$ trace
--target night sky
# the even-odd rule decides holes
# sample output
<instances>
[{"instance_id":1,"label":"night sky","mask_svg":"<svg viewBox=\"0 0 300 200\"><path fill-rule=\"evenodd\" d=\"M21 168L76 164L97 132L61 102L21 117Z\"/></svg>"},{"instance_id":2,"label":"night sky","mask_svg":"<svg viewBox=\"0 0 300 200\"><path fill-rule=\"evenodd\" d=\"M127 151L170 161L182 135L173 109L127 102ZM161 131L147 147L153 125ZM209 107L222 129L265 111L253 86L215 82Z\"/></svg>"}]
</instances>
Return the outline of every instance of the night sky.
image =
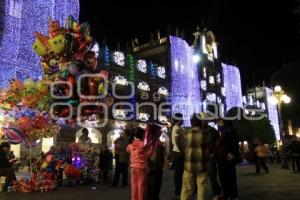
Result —
<instances>
[{"instance_id":1,"label":"night sky","mask_svg":"<svg viewBox=\"0 0 300 200\"><path fill-rule=\"evenodd\" d=\"M134 4L129 4L105 3L105 5L97 5L96 1L87 1L81 0L81 9L80 18L81 22L86 21L90 21L92 34L98 41L102 41L105 36L110 48L115 49L119 41L121 43L121 47L125 49L126 41L131 41L132 38L138 38L140 44L149 41L151 32L156 35L158 28L162 37L166 35L168 25L170 26L173 34L178 26L180 33L183 29L187 40L191 43L194 39L192 34L196 29L196 25L204 21L205 27L213 31L219 44L219 50L223 61L229 64L237 64L241 71L243 83L243 88L257 84L261 84L264 79L268 85L270 76L272 73L281 68L283 62L300 61L300 35L297 30L298 26L297 18L293 14L293 10L296 6L294 0L283 0L279 1L271 0L262 0L258 1L252 0L202 0L197 3L175 3L170 2L160 3L152 3L149 1L140 5Z\"/></svg>"}]
</instances>

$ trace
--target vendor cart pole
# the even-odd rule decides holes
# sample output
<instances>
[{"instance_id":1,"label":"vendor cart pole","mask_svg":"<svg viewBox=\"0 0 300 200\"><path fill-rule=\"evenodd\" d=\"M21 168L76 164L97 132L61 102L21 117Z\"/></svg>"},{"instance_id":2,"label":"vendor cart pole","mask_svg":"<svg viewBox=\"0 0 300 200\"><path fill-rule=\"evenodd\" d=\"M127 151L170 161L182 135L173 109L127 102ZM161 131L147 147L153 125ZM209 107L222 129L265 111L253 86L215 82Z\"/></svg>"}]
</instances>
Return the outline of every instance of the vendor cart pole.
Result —
<instances>
[{"instance_id":1,"label":"vendor cart pole","mask_svg":"<svg viewBox=\"0 0 300 200\"><path fill-rule=\"evenodd\" d=\"M29 161L30 167L29 165L30 169L30 175L32 178L32 148L30 144L29 151Z\"/></svg>"}]
</instances>

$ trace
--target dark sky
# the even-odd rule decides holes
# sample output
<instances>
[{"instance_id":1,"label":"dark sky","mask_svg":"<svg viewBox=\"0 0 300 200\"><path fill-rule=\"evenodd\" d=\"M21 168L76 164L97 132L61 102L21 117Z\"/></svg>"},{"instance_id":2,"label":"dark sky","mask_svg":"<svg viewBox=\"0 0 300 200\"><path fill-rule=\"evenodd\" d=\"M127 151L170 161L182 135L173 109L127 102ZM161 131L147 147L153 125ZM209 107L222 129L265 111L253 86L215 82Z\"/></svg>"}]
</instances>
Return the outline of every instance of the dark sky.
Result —
<instances>
[{"instance_id":1,"label":"dark sky","mask_svg":"<svg viewBox=\"0 0 300 200\"><path fill-rule=\"evenodd\" d=\"M268 83L271 74L281 67L282 63L292 61L300 60L300 35L297 31L297 20L293 13L295 6L294 0L203 0L199 0L195 3L188 3L188 1L183 1L176 3L169 2L161 3L156 3L149 1L140 5L132 4L105 3L105 5L97 5L96 1L81 0L81 11L80 18L81 22L86 21L90 22L93 36L100 41L105 37L111 48L116 48L117 42L120 42L122 47L125 47L125 43L135 37L139 38L140 44L149 40L151 32L156 33L158 29L161 31L161 36L164 36L168 25L170 25L174 34L177 27L184 31L187 39L192 42L192 34L195 30L196 25L201 23L203 19L207 28L213 30L219 43L219 50L223 60L230 64L236 63L241 70L244 89L248 85L253 85L253 82L260 83L264 80Z\"/></svg>"}]
</instances>

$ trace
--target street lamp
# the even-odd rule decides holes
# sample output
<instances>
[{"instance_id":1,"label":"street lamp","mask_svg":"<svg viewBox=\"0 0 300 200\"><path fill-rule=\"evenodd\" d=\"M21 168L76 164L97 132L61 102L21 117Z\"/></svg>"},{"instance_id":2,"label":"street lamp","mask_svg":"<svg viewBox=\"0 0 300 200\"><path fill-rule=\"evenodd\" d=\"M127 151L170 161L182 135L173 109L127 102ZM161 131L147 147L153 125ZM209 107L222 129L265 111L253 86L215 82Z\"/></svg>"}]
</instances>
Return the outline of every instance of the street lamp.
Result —
<instances>
[{"instance_id":1,"label":"street lamp","mask_svg":"<svg viewBox=\"0 0 300 200\"><path fill-rule=\"evenodd\" d=\"M286 156L285 143L283 132L282 113L282 105L283 103L288 104L291 102L291 98L282 90L281 86L278 85L274 87L273 97L270 97L271 104L272 103L276 105L276 104L278 105L279 115L279 124L280 138L282 142L282 147L283 151L282 158L282 168L284 169L288 169L288 165Z\"/></svg>"}]
</instances>

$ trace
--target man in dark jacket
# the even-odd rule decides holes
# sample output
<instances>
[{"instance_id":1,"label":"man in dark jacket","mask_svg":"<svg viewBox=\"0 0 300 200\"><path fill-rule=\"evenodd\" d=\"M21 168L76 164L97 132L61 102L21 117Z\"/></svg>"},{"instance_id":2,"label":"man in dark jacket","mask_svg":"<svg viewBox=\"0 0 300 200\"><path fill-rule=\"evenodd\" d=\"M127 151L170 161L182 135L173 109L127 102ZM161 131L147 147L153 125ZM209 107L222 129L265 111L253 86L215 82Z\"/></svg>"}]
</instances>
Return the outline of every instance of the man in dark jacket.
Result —
<instances>
[{"instance_id":1,"label":"man in dark jacket","mask_svg":"<svg viewBox=\"0 0 300 200\"><path fill-rule=\"evenodd\" d=\"M215 154L214 156L214 151L218 140L220 139L220 135L218 131L214 128L208 125L207 122L209 121L204 121L204 131L207 133L209 141L209 151L210 159L208 163L208 175L210 182L211 190L213 198L213 200L218 199L221 197L221 189L220 185L218 181L218 177L217 162Z\"/></svg>"},{"instance_id":2,"label":"man in dark jacket","mask_svg":"<svg viewBox=\"0 0 300 200\"><path fill-rule=\"evenodd\" d=\"M10 151L10 144L6 142L3 142L0 146L0 176L4 176L6 177L5 181L4 190L6 190L8 186L10 186L12 183L15 176L14 170L12 167L12 165L9 159L8 160L8 155Z\"/></svg>"}]
</instances>

